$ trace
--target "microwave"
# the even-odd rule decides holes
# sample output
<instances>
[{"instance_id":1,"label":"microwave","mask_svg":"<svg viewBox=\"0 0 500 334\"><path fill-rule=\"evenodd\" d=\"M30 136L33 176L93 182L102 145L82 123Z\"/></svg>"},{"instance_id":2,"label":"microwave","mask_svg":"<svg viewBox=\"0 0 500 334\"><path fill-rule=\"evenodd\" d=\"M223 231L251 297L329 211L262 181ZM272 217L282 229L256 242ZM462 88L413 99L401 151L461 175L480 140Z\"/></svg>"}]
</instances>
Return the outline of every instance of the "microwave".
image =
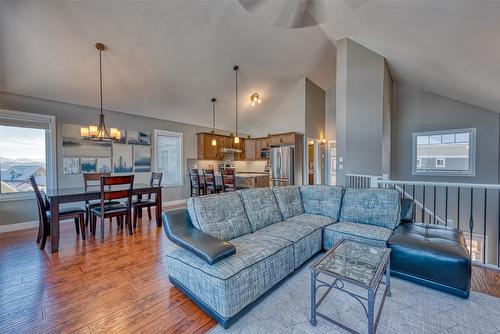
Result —
<instances>
[{"instance_id":1,"label":"microwave","mask_svg":"<svg viewBox=\"0 0 500 334\"><path fill-rule=\"evenodd\" d=\"M261 156L261 158L265 159L269 159L270 157L270 150L268 149L263 149L260 154Z\"/></svg>"}]
</instances>

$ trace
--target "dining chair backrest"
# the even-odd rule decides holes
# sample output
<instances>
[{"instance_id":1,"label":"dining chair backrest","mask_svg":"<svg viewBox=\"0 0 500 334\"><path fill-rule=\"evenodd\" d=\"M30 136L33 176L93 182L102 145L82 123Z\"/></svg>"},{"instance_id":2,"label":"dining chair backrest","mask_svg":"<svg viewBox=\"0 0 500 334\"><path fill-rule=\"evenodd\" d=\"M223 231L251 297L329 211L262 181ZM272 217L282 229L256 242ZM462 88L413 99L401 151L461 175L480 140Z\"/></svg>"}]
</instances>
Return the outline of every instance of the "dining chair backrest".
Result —
<instances>
[{"instance_id":1,"label":"dining chair backrest","mask_svg":"<svg viewBox=\"0 0 500 334\"><path fill-rule=\"evenodd\" d=\"M203 169L203 176L204 180L205 188L207 192L215 192L216 190L216 183L214 171L213 169Z\"/></svg>"},{"instance_id":2,"label":"dining chair backrest","mask_svg":"<svg viewBox=\"0 0 500 334\"><path fill-rule=\"evenodd\" d=\"M223 192L235 191L236 189L234 173L234 169L230 168L228 169L221 169L222 184L223 188Z\"/></svg>"},{"instance_id":3,"label":"dining chair backrest","mask_svg":"<svg viewBox=\"0 0 500 334\"><path fill-rule=\"evenodd\" d=\"M104 212L105 201L107 201L123 199L127 199L126 203L128 208L131 209L132 195L133 185L134 179L134 175L126 175L124 176L101 176L100 181L100 196L102 212Z\"/></svg>"},{"instance_id":4,"label":"dining chair backrest","mask_svg":"<svg viewBox=\"0 0 500 334\"><path fill-rule=\"evenodd\" d=\"M199 196L201 193L200 179L198 169L189 169L189 173L191 189L191 195L192 197L194 193L195 194Z\"/></svg>"},{"instance_id":5,"label":"dining chair backrest","mask_svg":"<svg viewBox=\"0 0 500 334\"><path fill-rule=\"evenodd\" d=\"M151 174L150 185L151 187L156 186L161 186L162 179L163 173L159 172L152 172ZM150 193L148 196L148 199L151 200L153 195L153 194Z\"/></svg>"},{"instance_id":6,"label":"dining chair backrest","mask_svg":"<svg viewBox=\"0 0 500 334\"><path fill-rule=\"evenodd\" d=\"M34 191L38 209L40 218L42 222L47 222L47 200L42 195L37 184L36 180L34 176L29 176L29 181Z\"/></svg>"},{"instance_id":7,"label":"dining chair backrest","mask_svg":"<svg viewBox=\"0 0 500 334\"><path fill-rule=\"evenodd\" d=\"M84 187L87 192L89 186L99 186L100 184L100 180L102 176L111 176L111 173L84 173L83 175Z\"/></svg>"}]
</instances>

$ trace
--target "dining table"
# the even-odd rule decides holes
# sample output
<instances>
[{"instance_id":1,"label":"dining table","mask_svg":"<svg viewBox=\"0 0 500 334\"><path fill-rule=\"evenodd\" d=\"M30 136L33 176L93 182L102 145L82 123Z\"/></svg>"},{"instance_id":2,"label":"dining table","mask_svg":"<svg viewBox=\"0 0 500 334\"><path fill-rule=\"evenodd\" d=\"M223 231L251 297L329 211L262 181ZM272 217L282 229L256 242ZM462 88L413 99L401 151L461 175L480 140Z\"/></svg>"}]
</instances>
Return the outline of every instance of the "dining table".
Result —
<instances>
[{"instance_id":1,"label":"dining table","mask_svg":"<svg viewBox=\"0 0 500 334\"><path fill-rule=\"evenodd\" d=\"M51 248L52 253L58 252L59 248L59 242L60 232L59 228L60 222L59 216L60 204L69 203L74 203L83 202L100 199L100 186L93 186L86 189L83 187L73 187L67 188L61 187L45 190L46 197L50 204L50 215L51 213L50 226ZM133 184L132 196L138 196L139 199L144 195L155 194L156 204L155 216L157 226L162 227L161 215L162 207L162 187L163 186L137 183ZM113 190L115 190L115 186L113 186Z\"/></svg>"}]
</instances>

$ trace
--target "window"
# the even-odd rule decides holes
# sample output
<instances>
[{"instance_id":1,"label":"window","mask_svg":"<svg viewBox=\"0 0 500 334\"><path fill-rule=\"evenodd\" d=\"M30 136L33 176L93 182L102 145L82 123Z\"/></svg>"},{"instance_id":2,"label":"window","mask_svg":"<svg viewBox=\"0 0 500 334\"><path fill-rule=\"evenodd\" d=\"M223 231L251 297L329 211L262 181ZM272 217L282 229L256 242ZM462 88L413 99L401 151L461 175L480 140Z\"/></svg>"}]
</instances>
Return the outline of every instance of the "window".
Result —
<instances>
[{"instance_id":1,"label":"window","mask_svg":"<svg viewBox=\"0 0 500 334\"><path fill-rule=\"evenodd\" d=\"M30 176L34 176L39 186L43 190L49 187L53 187L56 179L55 172L55 162L54 158L55 146L55 118L50 116L17 112L0 109L0 198L4 200L30 197L33 190L28 179Z\"/></svg>"},{"instance_id":2,"label":"window","mask_svg":"<svg viewBox=\"0 0 500 334\"><path fill-rule=\"evenodd\" d=\"M475 176L475 144L476 130L472 128L470 129L444 130L440 131L423 132L413 133L413 175L454 175Z\"/></svg>"},{"instance_id":3,"label":"window","mask_svg":"<svg viewBox=\"0 0 500 334\"><path fill-rule=\"evenodd\" d=\"M183 145L183 133L155 130L155 162L156 170L163 173L163 185L167 187L172 187L183 186L183 151L182 153Z\"/></svg>"}]
</instances>

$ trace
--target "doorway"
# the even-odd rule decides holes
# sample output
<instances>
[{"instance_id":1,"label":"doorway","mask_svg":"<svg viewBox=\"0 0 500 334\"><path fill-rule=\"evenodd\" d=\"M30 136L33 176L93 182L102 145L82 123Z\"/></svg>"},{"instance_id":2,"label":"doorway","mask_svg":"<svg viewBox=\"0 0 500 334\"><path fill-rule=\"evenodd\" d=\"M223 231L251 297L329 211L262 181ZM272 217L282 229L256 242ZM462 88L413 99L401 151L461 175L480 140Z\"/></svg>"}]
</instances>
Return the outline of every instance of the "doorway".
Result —
<instances>
[{"instance_id":1,"label":"doorway","mask_svg":"<svg viewBox=\"0 0 500 334\"><path fill-rule=\"evenodd\" d=\"M312 138L307 138L307 150L305 150L306 155L305 159L306 163L304 183L308 185L321 184L320 149L320 144L319 140Z\"/></svg>"}]
</instances>

